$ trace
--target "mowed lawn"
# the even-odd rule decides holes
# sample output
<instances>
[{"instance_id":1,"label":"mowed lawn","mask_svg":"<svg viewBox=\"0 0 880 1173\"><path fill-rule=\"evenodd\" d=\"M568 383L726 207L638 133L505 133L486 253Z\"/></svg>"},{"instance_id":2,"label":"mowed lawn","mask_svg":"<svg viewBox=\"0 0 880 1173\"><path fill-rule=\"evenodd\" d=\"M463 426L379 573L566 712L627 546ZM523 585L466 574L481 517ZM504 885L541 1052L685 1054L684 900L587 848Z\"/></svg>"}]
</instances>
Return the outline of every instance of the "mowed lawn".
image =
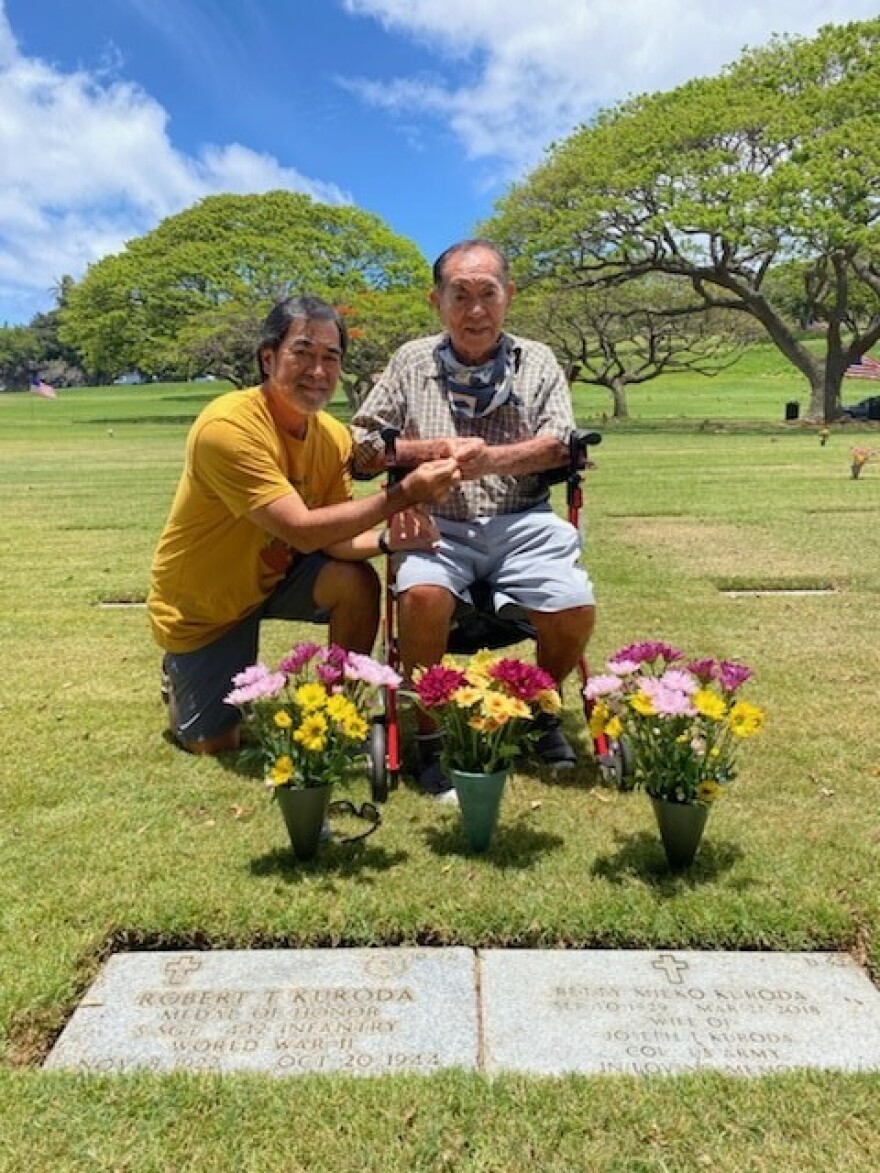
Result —
<instances>
[{"instance_id":1,"label":"mowed lawn","mask_svg":"<svg viewBox=\"0 0 880 1173\"><path fill-rule=\"evenodd\" d=\"M749 696L767 710L766 732L744 746L739 779L711 814L699 860L684 877L668 875L647 798L610 790L595 775L575 684L566 694L566 727L583 752L579 768L563 781L523 766L508 788L495 847L484 857L468 856L453 813L418 797L406 780L385 806L381 830L358 848L329 843L312 865L292 863L280 816L256 780L234 762L184 756L164 738L157 663L143 608L151 555L178 477L188 422L219 387L202 384L62 391L54 403L24 394L0 396L1 761L0 765L0 1169L119 1170L516 1170L863 1170L880 1167L880 1075L804 1071L751 1080L722 1076L487 1079L458 1072L377 1079L187 1075L96 1077L41 1072L39 1064L104 957L116 948L291 947L408 943L546 947L846 950L880 978L880 652L880 455L853 481L848 453L856 442L880 447L877 425L834 427L824 447L814 426L782 423L786 401L808 402L803 384L761 346L719 378L671 377L630 392L631 421L601 425L609 396L591 387L574 391L579 420L605 432L584 489L588 563L601 607L590 655L595 668L624 641L661 637L695 653L742 659L756 670ZM310 630L273 624L263 650L270 659ZM763 589L821 589L815 594L736 594ZM852 381L846 400L862 399L873 385ZM366 774L350 795L368 797Z\"/></svg>"}]
</instances>

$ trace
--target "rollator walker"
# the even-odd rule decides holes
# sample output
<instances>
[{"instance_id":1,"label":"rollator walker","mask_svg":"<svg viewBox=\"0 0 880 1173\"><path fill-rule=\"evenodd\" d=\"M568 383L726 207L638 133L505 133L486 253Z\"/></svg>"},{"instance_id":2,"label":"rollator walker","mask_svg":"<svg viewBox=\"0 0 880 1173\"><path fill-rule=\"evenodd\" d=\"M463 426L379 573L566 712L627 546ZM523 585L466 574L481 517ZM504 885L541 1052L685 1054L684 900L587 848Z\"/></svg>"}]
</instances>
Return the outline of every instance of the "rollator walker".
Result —
<instances>
[{"instance_id":1,"label":"rollator walker","mask_svg":"<svg viewBox=\"0 0 880 1173\"><path fill-rule=\"evenodd\" d=\"M447 649L448 653L468 655L485 648L494 650L536 638L532 625L525 619L501 617L494 611L491 601L491 586L479 579L471 585L472 604L460 603L453 618ZM398 688L387 687L383 690L383 711L372 721L369 748L372 798L378 802L386 801L390 792L398 787L402 763ZM570 523L578 528L583 500L582 482L585 470L589 469L588 450L601 442L600 433L575 429L570 436L568 464L541 474L545 485L565 482L567 514ZM384 570L384 605L380 632L381 655L387 665L399 673L400 661L397 627L397 604L393 556L386 556ZM591 737L594 756L604 777L617 777L620 766L618 748L603 734ZM396 463L397 428L382 429L387 486L396 483L406 473ZM577 667L584 686L588 677L587 661L582 656ZM582 686L581 694L587 724L594 704L584 696Z\"/></svg>"}]
</instances>

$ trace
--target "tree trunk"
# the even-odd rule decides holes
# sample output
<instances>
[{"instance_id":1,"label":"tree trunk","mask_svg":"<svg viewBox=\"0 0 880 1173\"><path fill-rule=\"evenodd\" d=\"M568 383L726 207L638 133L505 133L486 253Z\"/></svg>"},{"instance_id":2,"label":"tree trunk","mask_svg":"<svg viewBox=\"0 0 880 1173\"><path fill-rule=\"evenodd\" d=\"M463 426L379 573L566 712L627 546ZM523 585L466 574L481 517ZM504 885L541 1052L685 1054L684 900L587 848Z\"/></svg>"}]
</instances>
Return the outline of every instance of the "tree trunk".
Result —
<instances>
[{"instance_id":1,"label":"tree trunk","mask_svg":"<svg viewBox=\"0 0 880 1173\"><path fill-rule=\"evenodd\" d=\"M609 387L612 396L613 404L613 412L612 414L614 419L628 419L629 415L626 394L626 383L622 380L613 380Z\"/></svg>"}]
</instances>

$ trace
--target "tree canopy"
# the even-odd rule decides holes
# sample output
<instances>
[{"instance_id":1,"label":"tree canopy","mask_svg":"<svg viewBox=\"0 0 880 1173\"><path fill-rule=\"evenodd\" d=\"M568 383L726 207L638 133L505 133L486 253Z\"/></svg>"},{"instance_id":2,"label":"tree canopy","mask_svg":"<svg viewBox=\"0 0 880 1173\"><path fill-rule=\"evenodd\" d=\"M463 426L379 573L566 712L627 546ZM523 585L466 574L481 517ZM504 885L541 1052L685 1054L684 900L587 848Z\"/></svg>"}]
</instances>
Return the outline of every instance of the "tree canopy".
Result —
<instances>
[{"instance_id":1,"label":"tree canopy","mask_svg":"<svg viewBox=\"0 0 880 1173\"><path fill-rule=\"evenodd\" d=\"M210 362L217 372L238 381L246 377L248 323L256 327L276 299L292 293L309 292L333 302L348 302L356 293L425 289L429 283L429 267L415 244L392 232L379 217L355 207L322 205L299 193L277 191L261 195L224 195L208 197L189 209L162 222L155 230L128 243L123 251L94 264L68 295L61 314L61 338L81 354L86 368L105 379L131 368L166 377L190 376Z\"/></svg>"},{"instance_id":2,"label":"tree canopy","mask_svg":"<svg viewBox=\"0 0 880 1173\"><path fill-rule=\"evenodd\" d=\"M750 315L811 384L810 417L832 419L839 415L843 371L880 340L880 124L880 20L824 27L814 39L776 38L764 47L747 51L718 77L692 81L670 92L626 100L548 151L547 160L500 202L496 214L483 229L512 253L520 273L596 288L620 285L653 273L674 277L692 294L694 306ZM786 306L774 299L768 272L785 262L798 262L807 316L825 326L826 350L820 357L803 344Z\"/></svg>"}]
</instances>

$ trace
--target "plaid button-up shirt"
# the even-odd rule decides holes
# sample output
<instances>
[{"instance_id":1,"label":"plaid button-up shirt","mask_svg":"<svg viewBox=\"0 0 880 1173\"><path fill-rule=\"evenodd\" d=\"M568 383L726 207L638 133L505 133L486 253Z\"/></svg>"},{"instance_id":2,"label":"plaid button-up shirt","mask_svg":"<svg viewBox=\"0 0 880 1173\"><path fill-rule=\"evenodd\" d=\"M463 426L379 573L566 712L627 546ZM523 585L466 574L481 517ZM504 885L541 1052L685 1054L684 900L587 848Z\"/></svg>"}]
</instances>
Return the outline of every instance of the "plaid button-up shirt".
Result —
<instances>
[{"instance_id":1,"label":"plaid button-up shirt","mask_svg":"<svg viewBox=\"0 0 880 1173\"><path fill-rule=\"evenodd\" d=\"M469 419L453 414L436 350L444 335L433 335L405 344L394 354L382 376L356 412L351 425L355 467L369 467L384 450L381 429L394 426L405 440L428 440L455 437L481 437L490 445L513 444L547 434L567 445L574 423L570 395L563 371L549 347L541 343L510 336L515 367L511 399L483 418ZM458 521L525 511L546 500L549 493L535 474L518 476L492 475L462 483L442 502L432 506L432 512Z\"/></svg>"}]
</instances>

